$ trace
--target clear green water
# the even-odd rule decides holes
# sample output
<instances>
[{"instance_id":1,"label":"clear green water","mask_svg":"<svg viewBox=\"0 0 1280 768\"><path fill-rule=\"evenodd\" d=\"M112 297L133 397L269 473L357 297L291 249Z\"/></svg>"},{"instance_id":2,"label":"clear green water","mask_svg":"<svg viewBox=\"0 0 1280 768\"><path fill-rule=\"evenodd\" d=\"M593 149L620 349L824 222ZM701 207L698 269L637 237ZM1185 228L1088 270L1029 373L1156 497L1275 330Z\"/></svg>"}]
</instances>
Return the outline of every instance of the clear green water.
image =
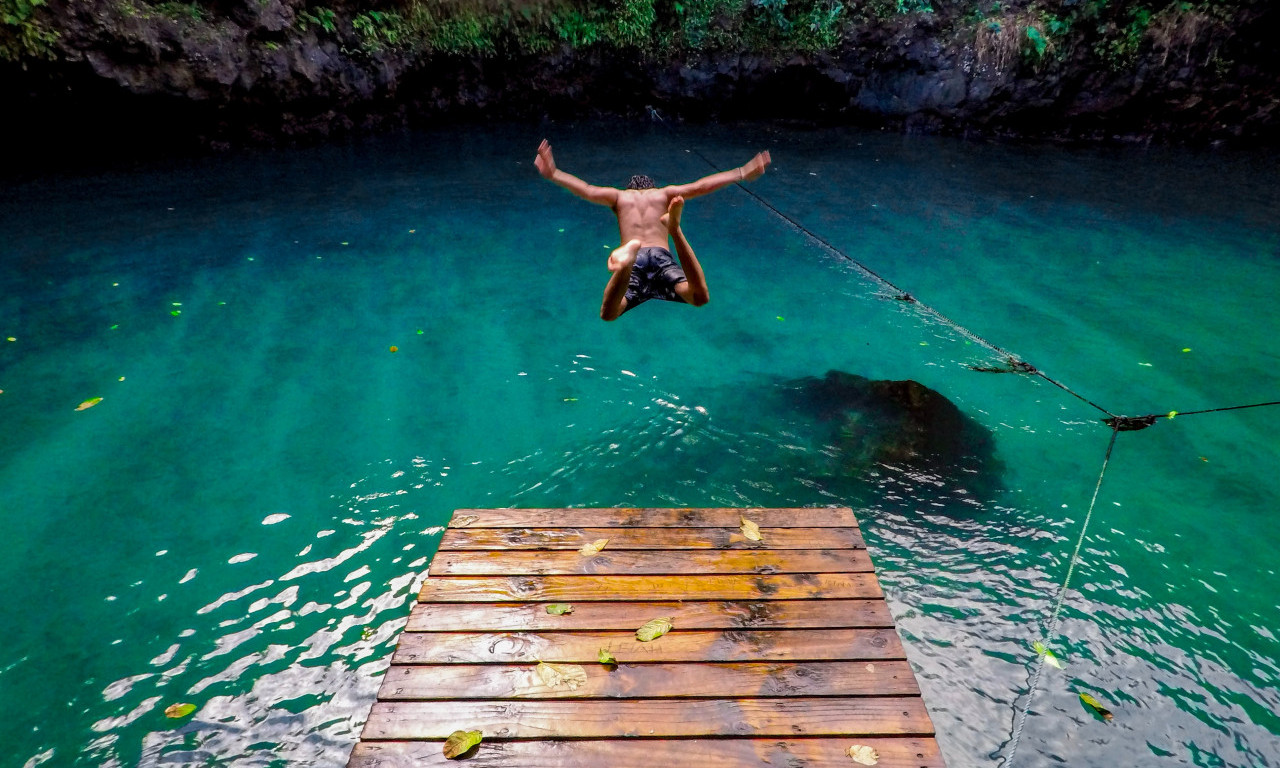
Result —
<instances>
[{"instance_id":1,"label":"clear green water","mask_svg":"<svg viewBox=\"0 0 1280 768\"><path fill-rule=\"evenodd\" d=\"M0 339L0 425L0 737L6 765L342 765L358 735L442 523L457 506L850 505L857 509L951 766L991 765L1007 740L1029 683L1030 643L1047 617L1092 493L1109 436L1092 408L1039 379L969 372L984 350L881 291L733 188L690 203L685 226L709 275L713 302L703 310L653 302L608 325L595 318L616 231L611 216L539 180L530 164L537 141L549 133L563 168L605 184L644 170L666 183L706 173L692 146L727 166L768 145L776 165L753 189L916 296L1115 412L1140 415L1280 399L1275 300L1280 294L1280 169L1272 156L985 146L948 140L739 127L680 130L597 125L492 126L333 148L176 161L6 183L0 193ZM1019 765L1280 765L1280 579L1276 572L1280 407L1176 418L1118 439L1055 643L1069 666L1045 674L1017 753ZM863 477L838 478L824 449L831 429L787 402L783 382L832 370L926 383L993 431L1004 472L983 492L886 467ZM1077 701L1082 690L1108 703L1116 719L1098 722ZM189 721L167 721L161 710L175 701L199 705Z\"/></svg>"}]
</instances>

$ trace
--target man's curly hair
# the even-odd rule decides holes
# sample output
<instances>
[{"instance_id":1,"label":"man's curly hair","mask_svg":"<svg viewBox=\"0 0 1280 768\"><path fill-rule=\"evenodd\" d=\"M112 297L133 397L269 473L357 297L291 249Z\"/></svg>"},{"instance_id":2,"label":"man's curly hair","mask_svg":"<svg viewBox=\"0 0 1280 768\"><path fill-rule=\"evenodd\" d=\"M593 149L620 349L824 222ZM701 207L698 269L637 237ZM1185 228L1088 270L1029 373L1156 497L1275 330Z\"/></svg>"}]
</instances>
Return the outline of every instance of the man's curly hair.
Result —
<instances>
[{"instance_id":1,"label":"man's curly hair","mask_svg":"<svg viewBox=\"0 0 1280 768\"><path fill-rule=\"evenodd\" d=\"M655 187L654 181L647 175L638 174L631 177L626 188L629 189L650 189Z\"/></svg>"}]
</instances>

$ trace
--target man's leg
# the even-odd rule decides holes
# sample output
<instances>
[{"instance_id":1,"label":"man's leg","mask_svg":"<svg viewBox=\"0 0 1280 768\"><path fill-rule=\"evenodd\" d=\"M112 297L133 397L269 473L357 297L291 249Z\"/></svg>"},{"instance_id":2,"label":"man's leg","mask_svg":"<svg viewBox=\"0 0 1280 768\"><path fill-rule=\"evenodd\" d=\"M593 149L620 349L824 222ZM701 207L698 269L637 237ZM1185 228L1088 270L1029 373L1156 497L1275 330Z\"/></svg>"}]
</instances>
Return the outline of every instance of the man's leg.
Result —
<instances>
[{"instance_id":1,"label":"man's leg","mask_svg":"<svg viewBox=\"0 0 1280 768\"><path fill-rule=\"evenodd\" d=\"M688 281L679 283L674 288L675 292L686 302L694 306L703 306L709 302L709 293L705 278L694 252L684 235L681 226L681 216L685 200L680 196L676 196L670 201L668 211L660 219L667 228L675 247L677 257Z\"/></svg>"},{"instance_id":2,"label":"man's leg","mask_svg":"<svg viewBox=\"0 0 1280 768\"><path fill-rule=\"evenodd\" d=\"M626 308L626 295L632 270L640 244L640 240L631 240L613 251L608 258L608 268L613 273L604 291L600 315L602 320L611 321L620 316Z\"/></svg>"}]
</instances>

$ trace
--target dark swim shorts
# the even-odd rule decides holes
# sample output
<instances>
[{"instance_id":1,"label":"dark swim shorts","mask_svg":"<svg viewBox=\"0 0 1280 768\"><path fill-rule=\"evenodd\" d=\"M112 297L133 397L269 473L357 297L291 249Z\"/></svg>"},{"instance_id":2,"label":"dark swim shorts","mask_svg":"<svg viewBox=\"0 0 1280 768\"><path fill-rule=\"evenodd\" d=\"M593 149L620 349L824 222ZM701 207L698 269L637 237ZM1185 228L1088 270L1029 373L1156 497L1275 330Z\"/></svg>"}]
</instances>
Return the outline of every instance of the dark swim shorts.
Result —
<instances>
[{"instance_id":1,"label":"dark swim shorts","mask_svg":"<svg viewBox=\"0 0 1280 768\"><path fill-rule=\"evenodd\" d=\"M658 246L640 247L633 267L626 296L628 310L651 299L684 302L674 289L677 284L688 281L686 275L666 248Z\"/></svg>"}]
</instances>

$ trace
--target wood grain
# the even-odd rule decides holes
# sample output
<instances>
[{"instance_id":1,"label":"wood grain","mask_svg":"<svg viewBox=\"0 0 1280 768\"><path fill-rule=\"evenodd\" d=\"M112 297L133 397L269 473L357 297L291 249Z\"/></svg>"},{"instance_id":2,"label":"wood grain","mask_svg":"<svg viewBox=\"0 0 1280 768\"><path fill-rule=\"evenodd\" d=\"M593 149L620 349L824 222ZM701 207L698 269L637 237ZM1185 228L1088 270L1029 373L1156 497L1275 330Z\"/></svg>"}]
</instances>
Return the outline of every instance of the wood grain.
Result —
<instances>
[{"instance_id":1,"label":"wood grain","mask_svg":"<svg viewBox=\"0 0 1280 768\"><path fill-rule=\"evenodd\" d=\"M576 602L570 614L554 616L546 612L546 603L418 603L412 609L406 631L415 632L457 630L461 628L472 631L567 630L631 630L656 616L671 616L682 629L854 628L893 627L893 621L886 602L875 599L828 599L820 600L699 601Z\"/></svg>"},{"instance_id":2,"label":"wood grain","mask_svg":"<svg viewBox=\"0 0 1280 768\"><path fill-rule=\"evenodd\" d=\"M873 568L866 550L740 550L716 551L658 550L654 551L616 550L607 548L594 556L584 557L576 551L440 551L429 566L431 576L552 575L621 574L640 575L688 574L753 574L851 572L872 572Z\"/></svg>"},{"instance_id":3,"label":"wood grain","mask_svg":"<svg viewBox=\"0 0 1280 768\"><path fill-rule=\"evenodd\" d=\"M493 633L459 632L404 633L393 656L393 664L452 664L538 662L596 663L601 647L611 651L621 664L640 662L857 660L905 659L904 651L896 632L890 629L805 630L683 631L678 629L653 641L639 642L633 632L527 632Z\"/></svg>"},{"instance_id":4,"label":"wood grain","mask_svg":"<svg viewBox=\"0 0 1280 768\"><path fill-rule=\"evenodd\" d=\"M752 737L911 735L933 733L932 723L919 697L885 697L760 699L719 699L545 700L376 702L365 726L365 739L410 739L443 738L456 730L480 730L490 739L645 737L662 738L721 736Z\"/></svg>"},{"instance_id":5,"label":"wood grain","mask_svg":"<svg viewBox=\"0 0 1280 768\"><path fill-rule=\"evenodd\" d=\"M449 527L468 528L591 527L602 528L737 528L744 517L763 527L791 528L802 527L857 527L857 520L849 507L810 507L806 508L580 508L558 509L461 509L454 511Z\"/></svg>"},{"instance_id":6,"label":"wood grain","mask_svg":"<svg viewBox=\"0 0 1280 768\"><path fill-rule=\"evenodd\" d=\"M579 528L510 528L447 529L443 532L439 551L529 549L536 550L577 549L598 539L609 538L609 550L720 549L778 549L801 550L824 549L864 549L865 544L860 531L854 527L826 528L761 528L762 542L747 540L737 526L729 528L677 528L643 529L589 527Z\"/></svg>"},{"instance_id":7,"label":"wood grain","mask_svg":"<svg viewBox=\"0 0 1280 768\"><path fill-rule=\"evenodd\" d=\"M946 768L933 738L863 736L855 738L764 739L760 738L655 740L651 739L591 740L485 741L461 763L443 758L441 741L405 741L367 742L356 745L347 768L439 768L463 764L471 768L585 768L655 766L686 766L690 768L734 768L768 766L791 766L807 768L859 768L845 753L854 742L874 748L880 756L876 768Z\"/></svg>"},{"instance_id":8,"label":"wood grain","mask_svg":"<svg viewBox=\"0 0 1280 768\"><path fill-rule=\"evenodd\" d=\"M394 665L386 674L378 699L387 701L445 699L562 698L670 698L915 695L920 692L907 662L881 660L872 662L625 664L610 668L596 663L582 664L587 681L572 689L562 685L549 688L537 673L535 665Z\"/></svg>"},{"instance_id":9,"label":"wood grain","mask_svg":"<svg viewBox=\"0 0 1280 768\"><path fill-rule=\"evenodd\" d=\"M614 575L592 576L438 577L428 577L422 584L418 598L420 602L496 602L529 601L552 602L654 600L731 600L836 598L841 599L883 597L877 582L872 573L823 573L818 574L645 576Z\"/></svg>"}]
</instances>

